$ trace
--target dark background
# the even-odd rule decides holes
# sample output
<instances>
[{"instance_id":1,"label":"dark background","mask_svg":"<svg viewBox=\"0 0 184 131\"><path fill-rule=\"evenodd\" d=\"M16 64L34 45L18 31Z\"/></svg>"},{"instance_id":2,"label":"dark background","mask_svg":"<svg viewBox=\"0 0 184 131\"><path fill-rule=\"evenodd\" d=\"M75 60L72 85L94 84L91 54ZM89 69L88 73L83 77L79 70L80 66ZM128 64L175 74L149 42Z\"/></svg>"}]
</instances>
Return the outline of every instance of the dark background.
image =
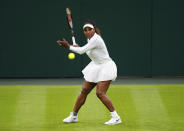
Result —
<instances>
[{"instance_id":1,"label":"dark background","mask_svg":"<svg viewBox=\"0 0 184 131\"><path fill-rule=\"evenodd\" d=\"M44 0L32 0L28 1L22 0L1 0L0 5L1 12L0 29L0 78L17 78L21 77L26 78L39 77L81 77L82 75L81 71L90 61L86 55L76 55L76 60L68 60L67 56L70 51L58 46L56 43L57 39L66 38L71 44L71 38L65 17L65 7L71 7L73 15L74 28L76 35L76 40L81 46L86 44L86 39L83 34L82 27L84 22L88 19L94 20L101 31L104 40L107 46L110 55L117 65L118 69L118 76L143 76L147 77L156 76L184 76L184 19L183 15L184 11L184 0L124 0L115 0L111 1L103 0L54 0L50 1Z\"/></svg>"}]
</instances>

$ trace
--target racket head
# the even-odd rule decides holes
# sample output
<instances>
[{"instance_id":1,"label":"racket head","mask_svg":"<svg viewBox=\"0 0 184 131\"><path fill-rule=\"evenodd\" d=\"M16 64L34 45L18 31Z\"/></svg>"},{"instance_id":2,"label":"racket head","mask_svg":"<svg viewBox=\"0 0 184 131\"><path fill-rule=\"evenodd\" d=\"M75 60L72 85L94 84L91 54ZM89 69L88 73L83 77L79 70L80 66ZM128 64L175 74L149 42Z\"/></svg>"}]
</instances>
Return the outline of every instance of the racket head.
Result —
<instances>
[{"instance_id":1,"label":"racket head","mask_svg":"<svg viewBox=\"0 0 184 131\"><path fill-rule=\"evenodd\" d=\"M67 17L66 15L68 23L70 29L74 29L73 28L72 16L71 9L70 8L66 8L66 13Z\"/></svg>"},{"instance_id":2,"label":"racket head","mask_svg":"<svg viewBox=\"0 0 184 131\"><path fill-rule=\"evenodd\" d=\"M68 23L67 21L69 29L72 36L72 41L74 46L76 44L74 35L73 26L72 17L72 13L70 8L66 8L66 16Z\"/></svg>"}]
</instances>

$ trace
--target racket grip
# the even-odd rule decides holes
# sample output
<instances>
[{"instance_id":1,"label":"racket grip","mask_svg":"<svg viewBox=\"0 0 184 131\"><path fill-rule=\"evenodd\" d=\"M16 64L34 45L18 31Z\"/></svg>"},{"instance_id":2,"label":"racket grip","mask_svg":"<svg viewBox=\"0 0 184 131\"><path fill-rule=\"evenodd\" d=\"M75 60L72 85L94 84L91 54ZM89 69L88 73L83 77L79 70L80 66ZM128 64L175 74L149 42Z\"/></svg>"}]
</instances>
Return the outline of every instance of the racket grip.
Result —
<instances>
[{"instance_id":1,"label":"racket grip","mask_svg":"<svg viewBox=\"0 0 184 131\"><path fill-rule=\"evenodd\" d=\"M73 35L72 38L73 45L76 45L75 38Z\"/></svg>"}]
</instances>

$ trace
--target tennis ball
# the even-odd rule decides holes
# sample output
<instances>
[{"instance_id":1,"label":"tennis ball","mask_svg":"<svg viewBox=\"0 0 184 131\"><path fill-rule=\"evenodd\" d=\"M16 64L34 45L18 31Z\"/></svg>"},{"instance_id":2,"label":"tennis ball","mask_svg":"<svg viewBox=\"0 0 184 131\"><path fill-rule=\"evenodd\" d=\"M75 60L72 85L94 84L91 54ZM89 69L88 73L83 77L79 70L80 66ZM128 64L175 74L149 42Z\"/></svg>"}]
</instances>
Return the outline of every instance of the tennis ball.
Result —
<instances>
[{"instance_id":1,"label":"tennis ball","mask_svg":"<svg viewBox=\"0 0 184 131\"><path fill-rule=\"evenodd\" d=\"M68 56L69 59L71 60L75 59L75 54L73 53L69 53Z\"/></svg>"}]
</instances>

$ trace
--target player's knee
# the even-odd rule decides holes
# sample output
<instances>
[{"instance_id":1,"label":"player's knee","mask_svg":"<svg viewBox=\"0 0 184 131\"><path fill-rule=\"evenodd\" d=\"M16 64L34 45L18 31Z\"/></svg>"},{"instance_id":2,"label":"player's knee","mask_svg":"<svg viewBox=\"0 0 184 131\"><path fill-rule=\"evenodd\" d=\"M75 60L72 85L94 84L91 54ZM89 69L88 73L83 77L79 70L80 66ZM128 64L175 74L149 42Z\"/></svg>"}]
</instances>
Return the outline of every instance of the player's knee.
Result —
<instances>
[{"instance_id":1,"label":"player's knee","mask_svg":"<svg viewBox=\"0 0 184 131\"><path fill-rule=\"evenodd\" d=\"M101 99L104 95L105 97L105 93L98 91L97 90L96 94L99 99Z\"/></svg>"}]
</instances>

